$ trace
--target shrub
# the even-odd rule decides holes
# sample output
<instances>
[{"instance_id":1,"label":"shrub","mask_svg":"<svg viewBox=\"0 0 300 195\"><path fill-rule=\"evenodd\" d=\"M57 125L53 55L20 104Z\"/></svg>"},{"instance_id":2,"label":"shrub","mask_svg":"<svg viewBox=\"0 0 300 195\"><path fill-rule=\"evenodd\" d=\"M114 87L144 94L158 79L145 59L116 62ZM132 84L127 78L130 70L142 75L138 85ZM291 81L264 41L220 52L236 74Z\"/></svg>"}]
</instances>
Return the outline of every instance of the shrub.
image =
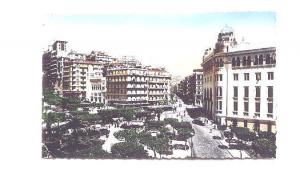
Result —
<instances>
[{"instance_id":1,"label":"shrub","mask_svg":"<svg viewBox=\"0 0 300 195\"><path fill-rule=\"evenodd\" d=\"M165 118L164 121L169 124L173 126L172 124L177 123L178 123L178 119L172 118Z\"/></svg>"},{"instance_id":2,"label":"shrub","mask_svg":"<svg viewBox=\"0 0 300 195\"><path fill-rule=\"evenodd\" d=\"M147 121L146 125L147 129L157 129L161 128L165 126L166 122L162 121Z\"/></svg>"},{"instance_id":3,"label":"shrub","mask_svg":"<svg viewBox=\"0 0 300 195\"><path fill-rule=\"evenodd\" d=\"M253 149L263 157L268 157L275 158L276 156L276 146L275 142L269 140L264 138L260 138L256 140L255 140L252 145Z\"/></svg>"},{"instance_id":4,"label":"shrub","mask_svg":"<svg viewBox=\"0 0 300 195\"><path fill-rule=\"evenodd\" d=\"M136 143L128 142L119 142L121 143L117 143L112 146L111 151L114 157L119 158L147 158L148 156L147 150L146 152L142 146Z\"/></svg>"},{"instance_id":5,"label":"shrub","mask_svg":"<svg viewBox=\"0 0 300 195\"><path fill-rule=\"evenodd\" d=\"M259 131L258 134L259 138L264 138L274 142L276 141L276 134L275 134L271 132L263 131Z\"/></svg>"},{"instance_id":6,"label":"shrub","mask_svg":"<svg viewBox=\"0 0 300 195\"><path fill-rule=\"evenodd\" d=\"M249 128L239 127L232 127L231 131L234 132L238 139L245 141L252 141L256 139L256 135L255 133L250 131Z\"/></svg>"},{"instance_id":7,"label":"shrub","mask_svg":"<svg viewBox=\"0 0 300 195\"><path fill-rule=\"evenodd\" d=\"M233 138L233 133L230 131L226 131L223 133L226 138L231 139Z\"/></svg>"},{"instance_id":8,"label":"shrub","mask_svg":"<svg viewBox=\"0 0 300 195\"><path fill-rule=\"evenodd\" d=\"M127 142L138 142L139 134L134 130L120 130L122 131L115 132L114 135L117 139L121 140L125 140Z\"/></svg>"}]
</instances>

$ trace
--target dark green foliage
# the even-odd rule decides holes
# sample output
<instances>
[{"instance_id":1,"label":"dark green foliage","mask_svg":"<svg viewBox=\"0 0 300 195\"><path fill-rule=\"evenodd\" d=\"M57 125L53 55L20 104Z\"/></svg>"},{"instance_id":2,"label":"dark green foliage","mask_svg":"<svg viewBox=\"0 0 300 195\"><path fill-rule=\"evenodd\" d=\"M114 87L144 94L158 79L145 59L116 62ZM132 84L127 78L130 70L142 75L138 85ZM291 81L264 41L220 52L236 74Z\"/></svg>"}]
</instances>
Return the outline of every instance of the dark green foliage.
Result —
<instances>
[{"instance_id":1,"label":"dark green foliage","mask_svg":"<svg viewBox=\"0 0 300 195\"><path fill-rule=\"evenodd\" d=\"M77 158L82 159L86 158L93 159L112 158L111 154L102 149L102 144L99 144L95 146L88 149L83 150L72 153L66 156L66 158Z\"/></svg>"},{"instance_id":2,"label":"dark green foliage","mask_svg":"<svg viewBox=\"0 0 300 195\"><path fill-rule=\"evenodd\" d=\"M274 158L276 157L276 146L275 142L272 141L264 138L260 138L256 140L255 140L252 145L253 149L263 157Z\"/></svg>"},{"instance_id":3,"label":"dark green foliage","mask_svg":"<svg viewBox=\"0 0 300 195\"><path fill-rule=\"evenodd\" d=\"M194 131L192 128L177 128L178 135L177 139L180 140L186 140L194 135L195 132Z\"/></svg>"},{"instance_id":4,"label":"dark green foliage","mask_svg":"<svg viewBox=\"0 0 300 195\"><path fill-rule=\"evenodd\" d=\"M147 129L158 129L164 127L166 124L166 122L162 121L147 121L146 126Z\"/></svg>"},{"instance_id":5,"label":"dark green foliage","mask_svg":"<svg viewBox=\"0 0 300 195\"><path fill-rule=\"evenodd\" d=\"M260 138L264 138L270 140L274 142L276 141L276 134L275 134L271 132L264 131L260 131L259 130L258 135Z\"/></svg>"},{"instance_id":6,"label":"dark green foliage","mask_svg":"<svg viewBox=\"0 0 300 195\"><path fill-rule=\"evenodd\" d=\"M122 131L115 132L114 135L117 139L121 140L125 140L127 142L136 142L136 143L138 142L139 134L134 130L120 130Z\"/></svg>"},{"instance_id":7,"label":"dark green foliage","mask_svg":"<svg viewBox=\"0 0 300 195\"><path fill-rule=\"evenodd\" d=\"M128 142L119 142L121 143L117 143L112 146L111 150L113 157L118 158L147 158L148 156L147 152L148 151L144 150L143 146L140 145L136 143Z\"/></svg>"},{"instance_id":8,"label":"dark green foliage","mask_svg":"<svg viewBox=\"0 0 300 195\"><path fill-rule=\"evenodd\" d=\"M233 133L230 131L226 131L223 133L226 138L231 139L233 138Z\"/></svg>"},{"instance_id":9,"label":"dark green foliage","mask_svg":"<svg viewBox=\"0 0 300 195\"><path fill-rule=\"evenodd\" d=\"M178 119L172 118L165 118L164 121L169 124L173 126L173 124L178 123Z\"/></svg>"},{"instance_id":10,"label":"dark green foliage","mask_svg":"<svg viewBox=\"0 0 300 195\"><path fill-rule=\"evenodd\" d=\"M249 128L239 127L232 127L231 131L234 132L238 139L245 141L252 141L256 139L256 135L255 133L250 131Z\"/></svg>"}]
</instances>

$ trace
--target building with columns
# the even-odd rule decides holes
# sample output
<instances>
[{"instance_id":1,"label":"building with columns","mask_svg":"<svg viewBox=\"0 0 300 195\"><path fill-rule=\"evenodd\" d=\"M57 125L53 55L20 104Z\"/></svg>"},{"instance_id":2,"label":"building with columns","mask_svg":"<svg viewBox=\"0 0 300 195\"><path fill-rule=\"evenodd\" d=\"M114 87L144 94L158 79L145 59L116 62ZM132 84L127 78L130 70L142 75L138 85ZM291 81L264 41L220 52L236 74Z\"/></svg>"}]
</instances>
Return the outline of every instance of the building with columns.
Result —
<instances>
[{"instance_id":1,"label":"building with columns","mask_svg":"<svg viewBox=\"0 0 300 195\"><path fill-rule=\"evenodd\" d=\"M201 66L203 67L203 84L204 98L203 105L208 115L220 124L232 125L233 126L247 127L251 130L271 131L276 133L276 102L274 77L276 70L276 47L253 47L248 43L243 42L239 43L236 41L233 29L229 27L225 27L219 34L215 48L206 50L203 59Z\"/></svg>"}]
</instances>

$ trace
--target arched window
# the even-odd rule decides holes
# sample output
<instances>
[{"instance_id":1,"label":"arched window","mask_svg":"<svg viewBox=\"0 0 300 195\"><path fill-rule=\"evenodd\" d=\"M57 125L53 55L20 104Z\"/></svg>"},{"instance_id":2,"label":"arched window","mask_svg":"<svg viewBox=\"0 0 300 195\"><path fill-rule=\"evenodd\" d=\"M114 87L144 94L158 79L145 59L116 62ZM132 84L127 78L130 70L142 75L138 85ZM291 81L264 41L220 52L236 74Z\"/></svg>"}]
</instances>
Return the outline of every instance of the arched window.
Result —
<instances>
[{"instance_id":1,"label":"arched window","mask_svg":"<svg viewBox=\"0 0 300 195\"><path fill-rule=\"evenodd\" d=\"M246 66L247 62L246 56L243 57L242 65L245 66Z\"/></svg>"},{"instance_id":2,"label":"arched window","mask_svg":"<svg viewBox=\"0 0 300 195\"><path fill-rule=\"evenodd\" d=\"M248 56L247 61L247 65L250 66L251 64L251 56Z\"/></svg>"},{"instance_id":3,"label":"arched window","mask_svg":"<svg viewBox=\"0 0 300 195\"><path fill-rule=\"evenodd\" d=\"M236 66L236 62L235 58L232 58L232 65L233 67Z\"/></svg>"},{"instance_id":4,"label":"arched window","mask_svg":"<svg viewBox=\"0 0 300 195\"><path fill-rule=\"evenodd\" d=\"M235 65L240 66L240 59L241 58L237 57L237 64Z\"/></svg>"},{"instance_id":5,"label":"arched window","mask_svg":"<svg viewBox=\"0 0 300 195\"><path fill-rule=\"evenodd\" d=\"M219 67L223 67L224 65L224 63L222 59L220 59Z\"/></svg>"},{"instance_id":6,"label":"arched window","mask_svg":"<svg viewBox=\"0 0 300 195\"><path fill-rule=\"evenodd\" d=\"M258 57L259 56L255 55L254 60L254 65L258 65Z\"/></svg>"},{"instance_id":7,"label":"arched window","mask_svg":"<svg viewBox=\"0 0 300 195\"><path fill-rule=\"evenodd\" d=\"M276 54L274 54L276 53L272 54L271 63L274 64L276 63Z\"/></svg>"},{"instance_id":8,"label":"arched window","mask_svg":"<svg viewBox=\"0 0 300 195\"><path fill-rule=\"evenodd\" d=\"M271 62L270 58L270 54L267 54L266 57L266 64L270 64Z\"/></svg>"},{"instance_id":9,"label":"arched window","mask_svg":"<svg viewBox=\"0 0 300 195\"><path fill-rule=\"evenodd\" d=\"M263 63L263 55L259 55L259 64L262 65Z\"/></svg>"}]
</instances>

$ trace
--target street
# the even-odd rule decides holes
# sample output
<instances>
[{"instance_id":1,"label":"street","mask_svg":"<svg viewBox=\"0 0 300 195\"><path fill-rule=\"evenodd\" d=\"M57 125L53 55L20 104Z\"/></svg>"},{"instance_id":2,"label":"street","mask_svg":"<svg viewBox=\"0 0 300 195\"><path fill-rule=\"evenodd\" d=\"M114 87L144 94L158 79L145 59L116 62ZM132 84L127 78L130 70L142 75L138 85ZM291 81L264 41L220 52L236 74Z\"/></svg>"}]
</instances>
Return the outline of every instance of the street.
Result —
<instances>
[{"instance_id":1,"label":"street","mask_svg":"<svg viewBox=\"0 0 300 195\"><path fill-rule=\"evenodd\" d=\"M215 159L230 158L234 158L230 152L226 149L222 149L218 147L220 146L221 142L212 138L213 135L219 135L219 134L218 130L213 130L212 134L211 132L210 134L210 127L206 126L201 126L193 124L192 124L195 134L192 138L192 145L191 143L189 144L193 146L192 149L192 157L195 158L210 158ZM178 102L174 105L177 109L176 112L166 112L162 113L162 116L161 121L165 118L176 118L188 122L192 122L193 119L189 116L186 110L186 109L190 105L186 105L182 100L178 98Z\"/></svg>"}]
</instances>

